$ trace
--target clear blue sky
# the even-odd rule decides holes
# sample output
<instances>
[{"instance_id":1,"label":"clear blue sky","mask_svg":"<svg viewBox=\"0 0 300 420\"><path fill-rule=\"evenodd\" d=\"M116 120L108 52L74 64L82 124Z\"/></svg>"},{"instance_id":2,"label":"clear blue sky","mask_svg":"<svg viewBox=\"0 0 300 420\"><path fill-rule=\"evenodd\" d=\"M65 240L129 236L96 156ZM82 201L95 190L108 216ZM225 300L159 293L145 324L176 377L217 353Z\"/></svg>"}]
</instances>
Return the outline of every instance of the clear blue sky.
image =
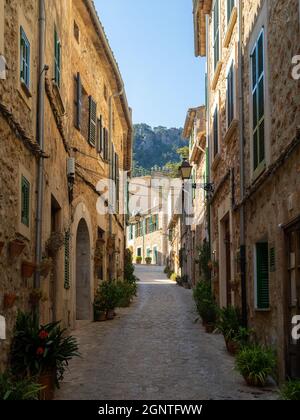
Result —
<instances>
[{"instance_id":1,"label":"clear blue sky","mask_svg":"<svg viewBox=\"0 0 300 420\"><path fill-rule=\"evenodd\" d=\"M192 0L94 0L97 10L119 65L125 84L129 104L133 109L133 115L134 123L146 123L152 126L181 127L184 123L187 109L204 103L204 75L205 67L203 59L195 58L194 53L193 19L192 12Z\"/></svg>"}]
</instances>

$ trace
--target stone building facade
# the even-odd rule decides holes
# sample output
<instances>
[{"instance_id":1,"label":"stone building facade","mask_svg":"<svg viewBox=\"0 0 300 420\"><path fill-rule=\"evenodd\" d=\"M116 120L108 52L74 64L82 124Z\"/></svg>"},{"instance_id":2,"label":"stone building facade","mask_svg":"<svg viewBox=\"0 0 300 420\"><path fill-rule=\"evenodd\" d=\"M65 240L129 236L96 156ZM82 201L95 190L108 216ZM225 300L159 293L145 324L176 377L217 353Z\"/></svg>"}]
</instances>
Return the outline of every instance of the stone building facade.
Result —
<instances>
[{"instance_id":1,"label":"stone building facade","mask_svg":"<svg viewBox=\"0 0 300 420\"><path fill-rule=\"evenodd\" d=\"M0 180L1 198L0 243L1 247L0 262L0 313L6 320L6 341L1 342L1 367L5 361L17 310L31 310L30 296L36 289L44 295L39 305L40 322L44 323L59 320L68 328L75 328L77 320L91 320L93 316L92 306L95 290L100 280L123 277L125 240L125 218L123 188L115 196L115 201L107 194L105 180L109 178L119 187L127 182L122 172L131 172L132 122L121 75L92 1L75 0L46 2L44 11L43 2L14 0L8 3L0 0L0 10L4 10L4 26L0 28L0 50L7 62L6 79L0 81L0 111L1 171ZM24 262L35 264L32 275L26 274ZM18 246L23 248L20 255L17 251Z\"/></svg>"},{"instance_id":2,"label":"stone building facade","mask_svg":"<svg viewBox=\"0 0 300 420\"><path fill-rule=\"evenodd\" d=\"M168 246L167 227L167 216L164 210L163 199L163 192L166 187L165 182L162 176L153 174L153 176L131 178L129 187L130 195L133 199L131 209L131 216L129 225L127 229L127 246L132 252L135 263L138 256L140 257L142 265L146 263L146 258L151 258L151 264L163 266L166 264Z\"/></svg>"},{"instance_id":3,"label":"stone building facade","mask_svg":"<svg viewBox=\"0 0 300 420\"><path fill-rule=\"evenodd\" d=\"M208 134L210 178L214 185L214 193L211 200L211 233L212 257L217 263L213 283L221 306L236 305L242 308L244 322L254 329L260 342L274 347L278 356L278 377L282 380L285 376L300 377L300 357L299 344L291 339L292 316L300 313L300 278L297 266L299 259L299 220L300 208L299 193L299 124L300 120L299 97L299 81L293 75L294 58L299 52L299 4L297 0L282 1L258 0L249 1L195 0L194 4L196 56L207 56L207 130Z\"/></svg>"}]
</instances>

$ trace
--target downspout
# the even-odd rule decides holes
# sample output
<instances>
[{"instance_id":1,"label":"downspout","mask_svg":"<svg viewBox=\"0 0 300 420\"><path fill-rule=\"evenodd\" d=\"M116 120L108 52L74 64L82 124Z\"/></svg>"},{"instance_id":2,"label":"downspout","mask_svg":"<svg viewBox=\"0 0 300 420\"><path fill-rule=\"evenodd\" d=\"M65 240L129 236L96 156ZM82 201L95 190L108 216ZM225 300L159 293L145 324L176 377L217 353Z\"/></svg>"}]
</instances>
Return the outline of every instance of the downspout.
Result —
<instances>
[{"instance_id":1,"label":"downspout","mask_svg":"<svg viewBox=\"0 0 300 420\"><path fill-rule=\"evenodd\" d=\"M109 151L111 162L114 157L111 155L112 147L113 141L112 143L113 117L113 109L112 105L113 99L121 96L124 92L124 85L122 84L120 91L116 93L111 95L109 99L109 145L110 151ZM112 202L115 203L114 197L112 195L112 191L110 191L109 196L110 194L109 207L109 237L112 237L112 213L113 209ZM114 259L110 257L109 264L109 280L112 280L113 267L112 267ZM110 180L112 180L113 175L111 171L112 166L110 164L109 171L110 171L109 176Z\"/></svg>"},{"instance_id":2,"label":"downspout","mask_svg":"<svg viewBox=\"0 0 300 420\"><path fill-rule=\"evenodd\" d=\"M39 157L38 166L37 189L37 198L36 221L36 263L38 266L41 262L42 254L42 234L43 212L44 179L44 107L45 85L45 73L48 69L45 65L45 32L46 26L45 5L44 0L39 0L39 55L38 78L38 92L37 115L37 140L41 150L41 154ZM40 288L40 274L38 270L36 270L34 280L34 288Z\"/></svg>"},{"instance_id":3,"label":"downspout","mask_svg":"<svg viewBox=\"0 0 300 420\"><path fill-rule=\"evenodd\" d=\"M239 79L239 121L240 127L239 131L240 165L240 193L241 197L240 216L240 261L241 283L242 317L243 325L246 327L248 323L247 308L247 295L246 272L246 255L245 232L245 209L243 201L245 194L245 174L244 151L244 115L243 92L243 58L242 43L243 29L242 25L243 5L242 0L239 0L238 10L239 40L238 59Z\"/></svg>"}]
</instances>

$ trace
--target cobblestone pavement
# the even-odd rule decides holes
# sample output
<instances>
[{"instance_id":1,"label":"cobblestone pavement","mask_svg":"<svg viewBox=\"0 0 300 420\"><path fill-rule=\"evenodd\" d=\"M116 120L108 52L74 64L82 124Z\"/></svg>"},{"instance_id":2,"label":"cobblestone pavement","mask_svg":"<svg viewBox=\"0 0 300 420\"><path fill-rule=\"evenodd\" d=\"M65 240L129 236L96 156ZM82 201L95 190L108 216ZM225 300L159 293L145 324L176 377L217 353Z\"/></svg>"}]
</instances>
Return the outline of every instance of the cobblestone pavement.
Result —
<instances>
[{"instance_id":1,"label":"cobblestone pavement","mask_svg":"<svg viewBox=\"0 0 300 420\"><path fill-rule=\"evenodd\" d=\"M273 399L277 396L274 388L262 389L253 389L245 386L244 381L233 369L234 359L226 353L223 339L220 335L206 334L199 322L195 322L197 315L195 311L191 291L182 288L167 280L160 267L136 267L136 274L141 279L138 297L130 308L120 309L115 320L103 323L84 323L74 334L79 341L82 358L73 360L61 388L57 393L56 399L87 400L164 400L252 399Z\"/></svg>"}]
</instances>

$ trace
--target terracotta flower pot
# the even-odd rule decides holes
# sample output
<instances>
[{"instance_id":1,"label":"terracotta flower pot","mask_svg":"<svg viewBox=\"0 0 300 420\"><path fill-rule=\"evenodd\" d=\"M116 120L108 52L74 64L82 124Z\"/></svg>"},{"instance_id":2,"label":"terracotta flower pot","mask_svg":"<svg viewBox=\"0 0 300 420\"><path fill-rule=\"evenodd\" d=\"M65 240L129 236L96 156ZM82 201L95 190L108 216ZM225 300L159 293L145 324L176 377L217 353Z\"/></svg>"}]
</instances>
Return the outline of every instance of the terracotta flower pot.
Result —
<instances>
[{"instance_id":1,"label":"terracotta flower pot","mask_svg":"<svg viewBox=\"0 0 300 420\"><path fill-rule=\"evenodd\" d=\"M4 243L2 240L0 243L0 256L2 251L2 249L3 251Z\"/></svg>"},{"instance_id":2,"label":"terracotta flower pot","mask_svg":"<svg viewBox=\"0 0 300 420\"><path fill-rule=\"evenodd\" d=\"M106 321L107 317L106 312L104 311L96 311L95 314L95 322L102 322Z\"/></svg>"},{"instance_id":3,"label":"terracotta flower pot","mask_svg":"<svg viewBox=\"0 0 300 420\"><path fill-rule=\"evenodd\" d=\"M31 262L24 261L22 264L22 277L25 278L31 278L36 268L36 264L35 264Z\"/></svg>"},{"instance_id":4,"label":"terracotta flower pot","mask_svg":"<svg viewBox=\"0 0 300 420\"><path fill-rule=\"evenodd\" d=\"M228 340L224 342L226 342L226 346L228 353L234 356L237 354L240 348L239 344L237 342L230 340Z\"/></svg>"},{"instance_id":5,"label":"terracotta flower pot","mask_svg":"<svg viewBox=\"0 0 300 420\"><path fill-rule=\"evenodd\" d=\"M210 323L206 323L205 327L206 333L212 334L214 332L215 326L214 324Z\"/></svg>"},{"instance_id":6,"label":"terracotta flower pot","mask_svg":"<svg viewBox=\"0 0 300 420\"><path fill-rule=\"evenodd\" d=\"M14 240L9 243L9 253L10 257L15 258L21 255L21 254L25 247L25 243L22 241L18 240Z\"/></svg>"},{"instance_id":7,"label":"terracotta flower pot","mask_svg":"<svg viewBox=\"0 0 300 420\"><path fill-rule=\"evenodd\" d=\"M106 316L107 320L113 320L115 315L115 311L113 310L108 310Z\"/></svg>"},{"instance_id":8,"label":"terracotta flower pot","mask_svg":"<svg viewBox=\"0 0 300 420\"><path fill-rule=\"evenodd\" d=\"M42 374L39 378L38 382L40 385L44 387L40 392L40 399L43 400L53 400L54 396L55 384L55 372L50 372L48 373Z\"/></svg>"},{"instance_id":9,"label":"terracotta flower pot","mask_svg":"<svg viewBox=\"0 0 300 420\"><path fill-rule=\"evenodd\" d=\"M266 381L262 381L258 378L250 378L249 376L243 375L244 379L248 386L255 387L264 387L266 385Z\"/></svg>"},{"instance_id":10,"label":"terracotta flower pot","mask_svg":"<svg viewBox=\"0 0 300 420\"><path fill-rule=\"evenodd\" d=\"M5 309L9 309L13 307L17 297L15 293L8 293L4 295L4 302L3 300L4 307Z\"/></svg>"}]
</instances>

